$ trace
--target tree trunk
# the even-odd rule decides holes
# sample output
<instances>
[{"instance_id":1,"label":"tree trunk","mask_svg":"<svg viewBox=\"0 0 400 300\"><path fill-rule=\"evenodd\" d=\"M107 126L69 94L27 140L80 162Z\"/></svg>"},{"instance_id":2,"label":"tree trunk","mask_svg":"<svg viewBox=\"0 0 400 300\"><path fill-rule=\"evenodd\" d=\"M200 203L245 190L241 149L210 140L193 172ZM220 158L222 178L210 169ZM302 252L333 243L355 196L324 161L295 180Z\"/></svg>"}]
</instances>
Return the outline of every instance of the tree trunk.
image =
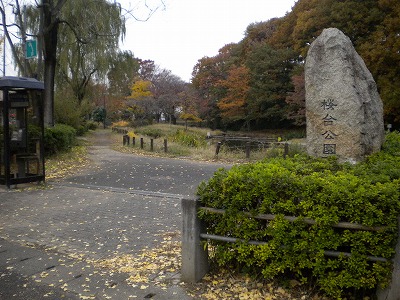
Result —
<instances>
[{"instance_id":1,"label":"tree trunk","mask_svg":"<svg viewBox=\"0 0 400 300\"><path fill-rule=\"evenodd\" d=\"M45 126L49 127L53 127L54 125L54 88L55 66L55 62L51 63L46 59L45 63L44 78L44 85L45 89L44 96L44 120Z\"/></svg>"},{"instance_id":2,"label":"tree trunk","mask_svg":"<svg viewBox=\"0 0 400 300\"><path fill-rule=\"evenodd\" d=\"M54 126L54 87L55 79L56 59L58 35L59 17L61 8L65 3L66 0L59 0L54 7L53 1L44 0L42 1L43 17L43 24L44 28L43 37L44 69L44 83L45 87L44 100L44 120L45 126Z\"/></svg>"}]
</instances>

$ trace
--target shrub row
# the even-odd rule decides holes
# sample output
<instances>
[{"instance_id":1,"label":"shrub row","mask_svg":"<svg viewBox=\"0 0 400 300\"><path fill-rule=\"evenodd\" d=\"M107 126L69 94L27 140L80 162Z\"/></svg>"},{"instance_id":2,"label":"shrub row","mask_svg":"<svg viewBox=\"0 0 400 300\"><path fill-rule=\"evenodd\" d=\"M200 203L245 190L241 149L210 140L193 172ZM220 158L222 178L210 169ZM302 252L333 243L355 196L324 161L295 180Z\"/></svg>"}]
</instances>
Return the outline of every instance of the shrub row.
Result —
<instances>
[{"instance_id":1,"label":"shrub row","mask_svg":"<svg viewBox=\"0 0 400 300\"><path fill-rule=\"evenodd\" d=\"M46 156L52 155L56 153L61 151L65 151L69 149L74 145L75 145L77 132L74 128L68 125L61 124L57 124L53 127L45 128L44 139L44 145Z\"/></svg>"},{"instance_id":2,"label":"shrub row","mask_svg":"<svg viewBox=\"0 0 400 300\"><path fill-rule=\"evenodd\" d=\"M266 241L265 245L260 246L250 245L244 242L232 244L217 242L211 242L215 249L215 259L219 265L232 266L265 278L295 278L302 283L315 282L319 288L331 297L340 298L349 290L371 290L387 284L392 267L389 262L370 262L367 257L374 256L390 259L394 254L394 248L397 238L397 218L400 212L399 190L400 176L400 135L396 132L388 135L382 151L369 157L365 162L355 165L339 164L336 159L320 159L299 155L289 159L275 158L252 164L236 166L229 171L221 169L207 182L199 185L198 194L202 205L227 210L223 216L200 210L200 218L206 222L207 233L249 240ZM339 222L350 222L370 226L385 226L386 230L377 232L334 229L331 225ZM250 212L254 214L274 214L278 217L269 223L246 217L244 212ZM324 256L324 250L332 250L342 252L352 252L350 258L342 255L338 258ZM302 217L316 220L316 225L307 225L301 221ZM286 216L300 216L299 221L291 223L282 217Z\"/></svg>"}]
</instances>

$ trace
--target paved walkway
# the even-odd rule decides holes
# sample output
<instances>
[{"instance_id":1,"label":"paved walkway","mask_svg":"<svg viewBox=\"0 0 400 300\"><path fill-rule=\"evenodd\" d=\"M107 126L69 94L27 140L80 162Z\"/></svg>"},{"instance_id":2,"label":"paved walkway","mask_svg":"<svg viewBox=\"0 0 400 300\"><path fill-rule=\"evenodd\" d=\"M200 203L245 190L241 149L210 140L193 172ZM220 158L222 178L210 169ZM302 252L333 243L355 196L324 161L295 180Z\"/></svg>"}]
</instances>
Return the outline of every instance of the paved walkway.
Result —
<instances>
[{"instance_id":1,"label":"paved walkway","mask_svg":"<svg viewBox=\"0 0 400 300\"><path fill-rule=\"evenodd\" d=\"M90 148L90 157L93 161L93 165L79 174L57 182L48 182L49 188L38 189L33 185L9 191L0 187L0 299L192 299L179 279L179 268L171 266L165 270L154 257L155 266L146 271L150 276L148 282L127 282L129 276L137 276L143 271L137 264L127 273L121 273L114 269L100 267L95 261L128 258L134 261L139 260L147 255L155 255L154 249L158 250L162 244L175 248L180 237L181 223L181 211L180 200L184 197L193 197L196 187L201 181L211 177L214 171L223 165L211 163L201 163L175 159L152 158L116 152L109 148L109 133L100 130L96 135L96 144ZM178 257L180 251L175 251Z\"/></svg>"}]
</instances>

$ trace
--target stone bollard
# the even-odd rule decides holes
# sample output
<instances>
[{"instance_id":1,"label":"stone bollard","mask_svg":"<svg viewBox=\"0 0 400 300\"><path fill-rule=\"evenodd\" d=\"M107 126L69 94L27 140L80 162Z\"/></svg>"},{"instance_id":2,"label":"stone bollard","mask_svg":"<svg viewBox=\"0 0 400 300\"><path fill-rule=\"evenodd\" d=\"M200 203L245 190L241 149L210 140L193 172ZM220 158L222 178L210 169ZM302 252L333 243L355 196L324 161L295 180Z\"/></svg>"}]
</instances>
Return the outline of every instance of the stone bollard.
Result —
<instances>
[{"instance_id":1,"label":"stone bollard","mask_svg":"<svg viewBox=\"0 0 400 300\"><path fill-rule=\"evenodd\" d=\"M202 222L198 218L197 214L198 206L198 201L195 199L182 199L183 228L182 231L182 264L181 275L183 281L193 283L202 279L209 269L208 256L208 250L201 244L200 233L202 232L203 228Z\"/></svg>"}]
</instances>

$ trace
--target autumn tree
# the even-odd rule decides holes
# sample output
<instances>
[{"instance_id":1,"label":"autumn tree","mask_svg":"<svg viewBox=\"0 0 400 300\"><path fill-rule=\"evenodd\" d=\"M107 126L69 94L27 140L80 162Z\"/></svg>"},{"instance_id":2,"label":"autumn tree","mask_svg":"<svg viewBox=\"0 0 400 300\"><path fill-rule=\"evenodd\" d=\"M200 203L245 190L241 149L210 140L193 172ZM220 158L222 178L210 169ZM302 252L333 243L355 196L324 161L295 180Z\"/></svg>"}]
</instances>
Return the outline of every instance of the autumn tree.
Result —
<instances>
[{"instance_id":1,"label":"autumn tree","mask_svg":"<svg viewBox=\"0 0 400 300\"><path fill-rule=\"evenodd\" d=\"M156 117L156 121L159 122L162 114L171 124L176 124L176 119L177 109L180 104L180 99L178 95L183 91L185 86L185 82L176 75L172 74L170 70L163 69L156 73L152 81L153 84L151 89L157 106L158 110L155 115Z\"/></svg>"},{"instance_id":2,"label":"autumn tree","mask_svg":"<svg viewBox=\"0 0 400 300\"><path fill-rule=\"evenodd\" d=\"M240 121L245 122L247 117L247 113L246 106L248 99L248 94L250 89L249 82L250 79L249 70L246 66L243 65L238 67L235 66L228 71L228 75L226 79L221 80L217 82L217 86L223 87L226 91L224 96L218 101L217 105L221 112L221 116L224 123L234 123Z\"/></svg>"},{"instance_id":3,"label":"autumn tree","mask_svg":"<svg viewBox=\"0 0 400 300\"><path fill-rule=\"evenodd\" d=\"M193 88L193 85L189 84L185 84L184 90L178 95L180 99L179 115L179 119L184 120L186 129L187 129L189 121L196 122L200 122L203 120L199 116L201 98L197 90Z\"/></svg>"},{"instance_id":4,"label":"autumn tree","mask_svg":"<svg viewBox=\"0 0 400 300\"><path fill-rule=\"evenodd\" d=\"M138 58L135 58L131 51L118 51L117 55L111 61L109 70L107 76L108 86L104 94L97 94L97 98L104 98L106 103L107 111L107 116L114 122L123 118L126 107L126 97L131 94L132 83L139 74L138 72L140 67Z\"/></svg>"},{"instance_id":5,"label":"autumn tree","mask_svg":"<svg viewBox=\"0 0 400 300\"><path fill-rule=\"evenodd\" d=\"M400 61L398 40L400 23L400 3L394 0L345 0L341 1L331 0L298 0L290 12L283 17L251 24L247 27L243 40L236 44L225 45L215 57L205 57L199 60L193 71L192 83L202 98L202 107L201 114L211 127L221 127L221 119L227 122L235 120L241 123L241 117L245 116L245 122L253 128L266 128L276 126L302 126L304 122L304 80L301 70L310 45L320 34L324 28L336 27L348 35L375 78L384 105L385 121L400 124L400 106L399 69ZM240 84L234 86L233 82L247 82L237 79L244 75L243 66L248 69L248 90L243 88L240 93ZM246 90L247 98L241 97Z\"/></svg>"},{"instance_id":6,"label":"autumn tree","mask_svg":"<svg viewBox=\"0 0 400 300\"><path fill-rule=\"evenodd\" d=\"M179 95L184 89L186 83L176 75L172 74L170 70L162 69L155 65L153 61L147 60L143 61L140 61L140 68L138 72L138 76L134 81L130 96L127 98L130 106L135 105L135 108L141 108L135 113L143 119L150 121L160 122L162 116L168 120L171 123L176 124L176 119L177 109L180 105L180 100Z\"/></svg>"},{"instance_id":7,"label":"autumn tree","mask_svg":"<svg viewBox=\"0 0 400 300\"><path fill-rule=\"evenodd\" d=\"M236 44L228 44L221 48L216 56L212 57L204 57L198 60L197 64L194 66L192 74L192 83L202 99L202 106L200 110L200 117L206 121L211 128L217 128L221 126L221 120L220 111L217 104L219 100L225 95L225 88L217 85L217 82L226 78L229 68L234 62L232 59L232 53L236 52L238 45Z\"/></svg>"},{"instance_id":8,"label":"autumn tree","mask_svg":"<svg viewBox=\"0 0 400 300\"><path fill-rule=\"evenodd\" d=\"M393 0L379 0L378 5L384 16L383 20L379 26L376 26L375 30L364 42L360 47L360 53L366 61L366 63L377 82L378 88L384 104L385 119L387 123L396 123L398 129L400 126L400 88L398 83L400 82L400 54L398 49L400 49L399 31L400 25L400 2Z\"/></svg>"},{"instance_id":9,"label":"autumn tree","mask_svg":"<svg viewBox=\"0 0 400 300\"><path fill-rule=\"evenodd\" d=\"M288 120L292 120L294 125L299 126L303 126L306 124L305 107L305 83L304 70L299 74L295 74L291 77L293 89L294 91L288 92L285 100L287 104L286 112L286 117Z\"/></svg>"},{"instance_id":10,"label":"autumn tree","mask_svg":"<svg viewBox=\"0 0 400 300\"><path fill-rule=\"evenodd\" d=\"M126 97L127 103L126 101L127 110L132 116L133 119L142 121L147 120L151 121L153 117L154 107L154 100L152 92L150 90L152 82L148 80L144 80L139 77L137 77L132 86L130 96Z\"/></svg>"}]
</instances>

